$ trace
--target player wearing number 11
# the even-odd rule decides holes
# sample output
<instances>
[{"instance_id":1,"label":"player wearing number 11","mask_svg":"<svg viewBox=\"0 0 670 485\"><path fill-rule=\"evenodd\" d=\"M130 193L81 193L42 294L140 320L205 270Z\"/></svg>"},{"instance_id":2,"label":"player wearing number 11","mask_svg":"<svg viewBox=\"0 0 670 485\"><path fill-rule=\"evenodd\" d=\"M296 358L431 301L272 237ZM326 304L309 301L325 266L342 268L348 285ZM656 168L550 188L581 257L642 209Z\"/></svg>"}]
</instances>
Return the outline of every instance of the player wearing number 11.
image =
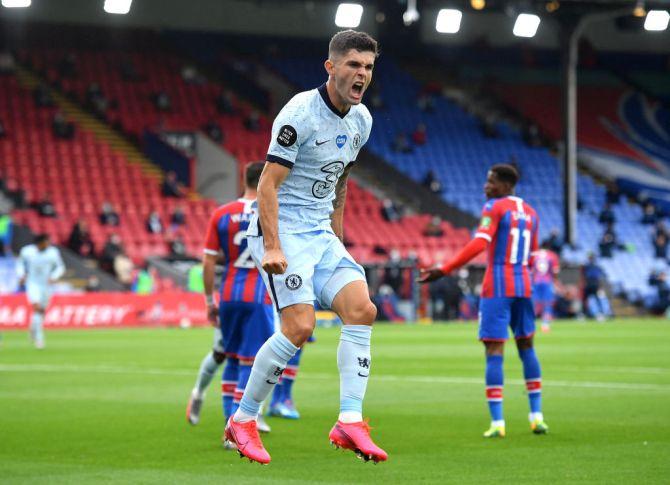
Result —
<instances>
[{"instance_id":1,"label":"player wearing number 11","mask_svg":"<svg viewBox=\"0 0 670 485\"><path fill-rule=\"evenodd\" d=\"M486 394L492 421L490 429L484 433L484 437L505 437L505 427L502 407L503 397L503 364L504 344L508 337L508 325L512 329L523 368L530 405L529 417L531 429L535 434L545 434L548 430L541 413L541 375L540 366L533 345L533 336L535 332L534 311L531 296L531 282L529 272L529 261L538 248L538 217L534 209L526 202L514 195L514 189L519 177L517 170L511 165L499 164L489 170L484 189L487 199L475 237L450 261L441 267L422 270L419 282L434 281L462 266L488 248L488 260L482 288L480 306L479 337L486 347Z\"/></svg>"}]
</instances>

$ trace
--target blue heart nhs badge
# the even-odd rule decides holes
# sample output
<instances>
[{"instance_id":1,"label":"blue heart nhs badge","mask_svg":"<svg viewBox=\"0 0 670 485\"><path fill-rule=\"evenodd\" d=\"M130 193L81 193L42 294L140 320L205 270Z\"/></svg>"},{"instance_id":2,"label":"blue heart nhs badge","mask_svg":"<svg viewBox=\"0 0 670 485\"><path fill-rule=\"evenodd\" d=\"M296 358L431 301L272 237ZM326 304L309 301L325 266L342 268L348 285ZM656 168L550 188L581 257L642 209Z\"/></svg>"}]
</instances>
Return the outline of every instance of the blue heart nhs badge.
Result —
<instances>
[{"instance_id":1,"label":"blue heart nhs badge","mask_svg":"<svg viewBox=\"0 0 670 485\"><path fill-rule=\"evenodd\" d=\"M347 136L345 135L340 135L336 137L336 144L338 148L342 148L346 143L347 139Z\"/></svg>"}]
</instances>

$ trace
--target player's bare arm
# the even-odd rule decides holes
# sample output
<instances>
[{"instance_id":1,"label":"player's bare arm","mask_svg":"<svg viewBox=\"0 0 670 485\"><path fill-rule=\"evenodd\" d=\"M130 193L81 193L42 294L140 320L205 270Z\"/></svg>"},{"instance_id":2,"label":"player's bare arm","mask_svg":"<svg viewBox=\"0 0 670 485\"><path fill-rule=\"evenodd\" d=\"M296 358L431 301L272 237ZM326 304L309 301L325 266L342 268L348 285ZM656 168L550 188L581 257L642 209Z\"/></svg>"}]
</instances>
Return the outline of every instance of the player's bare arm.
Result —
<instances>
[{"instance_id":1,"label":"player's bare arm","mask_svg":"<svg viewBox=\"0 0 670 485\"><path fill-rule=\"evenodd\" d=\"M218 309L213 299L214 286L215 268L218 255L212 254L203 254L203 281L204 291L207 307L207 315L208 321L212 326L217 327L219 326L218 317Z\"/></svg>"},{"instance_id":2,"label":"player's bare arm","mask_svg":"<svg viewBox=\"0 0 670 485\"><path fill-rule=\"evenodd\" d=\"M353 165L351 164L345 168L336 185L335 192L335 198L333 201L333 211L331 214L331 225L336 236L344 243L344 237L343 220L347 189L347 182L350 171Z\"/></svg>"},{"instance_id":3,"label":"player's bare arm","mask_svg":"<svg viewBox=\"0 0 670 485\"><path fill-rule=\"evenodd\" d=\"M271 274L283 274L288 266L286 259L282 251L278 234L278 206L277 191L291 170L277 163L266 163L258 185L257 200L260 224L262 229L265 252L261 263L264 270Z\"/></svg>"}]
</instances>

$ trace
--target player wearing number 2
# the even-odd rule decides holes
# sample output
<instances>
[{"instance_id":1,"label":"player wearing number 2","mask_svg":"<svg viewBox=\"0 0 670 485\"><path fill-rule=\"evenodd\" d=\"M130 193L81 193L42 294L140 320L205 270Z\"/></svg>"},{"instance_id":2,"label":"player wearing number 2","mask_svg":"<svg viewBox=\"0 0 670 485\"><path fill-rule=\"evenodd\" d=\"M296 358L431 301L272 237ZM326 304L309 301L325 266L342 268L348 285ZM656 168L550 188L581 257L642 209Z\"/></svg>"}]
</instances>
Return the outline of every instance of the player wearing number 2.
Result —
<instances>
[{"instance_id":1,"label":"player wearing number 2","mask_svg":"<svg viewBox=\"0 0 670 485\"><path fill-rule=\"evenodd\" d=\"M484 189L487 199L475 237L450 261L441 267L421 271L420 282L434 281L462 266L488 248L488 261L483 283L480 306L479 337L486 349L486 394L492 421L490 429L484 433L484 437L505 437L505 431L502 405L503 399L503 364L504 344L508 337L508 325L513 330L519 355L522 361L530 407L529 417L531 429L535 434L545 434L548 430L541 413L541 375L540 366L533 345L533 336L535 332L534 311L531 295L531 281L529 271L529 263L538 247L538 217L534 209L526 202L514 195L514 189L519 177L517 170L511 165L499 164L490 169Z\"/></svg>"},{"instance_id":2,"label":"player wearing number 2","mask_svg":"<svg viewBox=\"0 0 670 485\"><path fill-rule=\"evenodd\" d=\"M198 424L205 391L221 363L228 357L222 380L223 409L226 419L233 414L246 386L257 351L274 332L274 316L270 298L251 257L247 244L246 233L252 215L251 206L256 197L256 189L264 164L254 163L247 166L245 177L246 188L242 198L224 205L215 210L210 220L205 241L203 264L203 276L209 321L215 328L213 352L204 358L187 409L187 420L193 425ZM221 254L224 268L221 282L218 310L213 298L214 268Z\"/></svg>"}]
</instances>

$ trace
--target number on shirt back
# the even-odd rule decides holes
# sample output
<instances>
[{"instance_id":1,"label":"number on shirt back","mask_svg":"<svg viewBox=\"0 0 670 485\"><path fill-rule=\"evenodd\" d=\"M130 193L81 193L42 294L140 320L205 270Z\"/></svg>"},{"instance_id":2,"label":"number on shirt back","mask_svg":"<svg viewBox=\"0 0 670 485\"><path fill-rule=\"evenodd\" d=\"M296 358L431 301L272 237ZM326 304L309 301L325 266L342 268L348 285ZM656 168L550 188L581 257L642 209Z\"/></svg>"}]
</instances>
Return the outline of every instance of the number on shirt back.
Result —
<instances>
[{"instance_id":1,"label":"number on shirt back","mask_svg":"<svg viewBox=\"0 0 670 485\"><path fill-rule=\"evenodd\" d=\"M232 265L237 268L248 269L254 268L254 263L251 254L250 248L247 245L240 253L238 257ZM246 230L244 231L240 231L236 233L233 239L233 244L240 247L246 238Z\"/></svg>"},{"instance_id":2,"label":"number on shirt back","mask_svg":"<svg viewBox=\"0 0 670 485\"><path fill-rule=\"evenodd\" d=\"M509 264L518 264L517 256L519 251L520 237L520 233L519 228L515 227L510 229L510 231L512 238L512 250L510 253ZM523 252L521 264L525 265L527 264L530 250L530 230L526 229L521 233L523 241Z\"/></svg>"}]
</instances>

